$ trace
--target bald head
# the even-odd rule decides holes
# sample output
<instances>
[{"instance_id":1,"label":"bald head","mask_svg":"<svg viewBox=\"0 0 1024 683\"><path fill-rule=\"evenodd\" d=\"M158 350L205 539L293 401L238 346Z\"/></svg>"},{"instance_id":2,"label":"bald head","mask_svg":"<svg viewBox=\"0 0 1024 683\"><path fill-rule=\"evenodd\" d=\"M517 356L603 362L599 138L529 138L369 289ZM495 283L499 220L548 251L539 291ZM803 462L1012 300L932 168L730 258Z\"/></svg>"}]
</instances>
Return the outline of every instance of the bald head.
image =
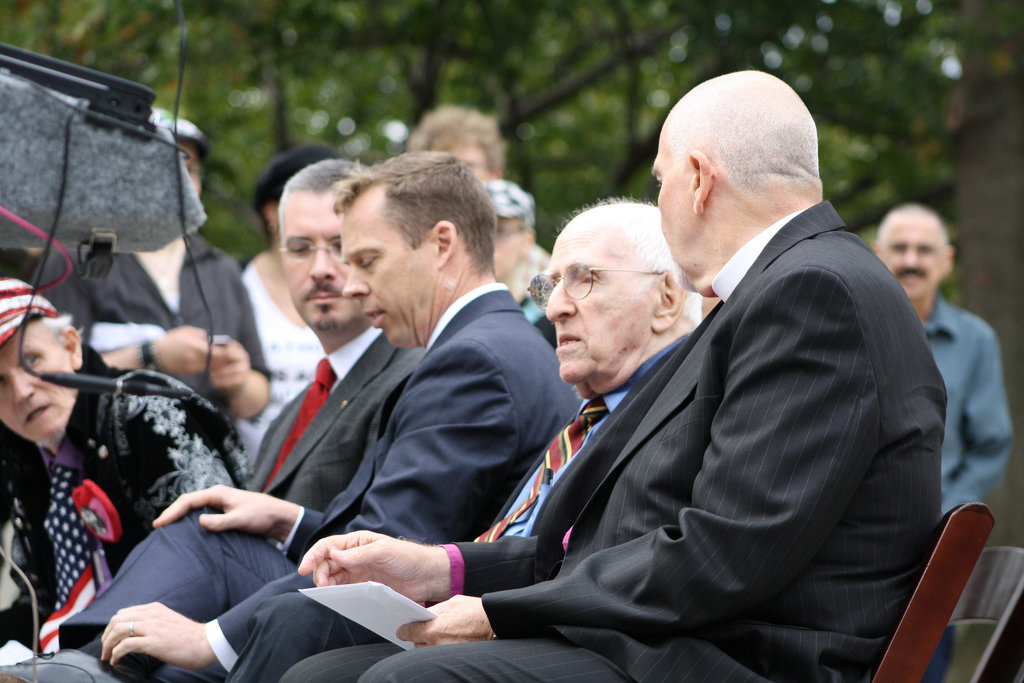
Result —
<instances>
[{"instance_id":1,"label":"bald head","mask_svg":"<svg viewBox=\"0 0 1024 683\"><path fill-rule=\"evenodd\" d=\"M657 203L662 214L662 227L673 254L696 291L707 297L715 296L712 280L739 248L776 221L821 202L822 192L818 171L816 131L812 117L796 93L782 81L765 73L747 71L724 75L696 86L675 105L663 127L653 171L661 186Z\"/></svg>"},{"instance_id":2,"label":"bald head","mask_svg":"<svg viewBox=\"0 0 1024 683\"><path fill-rule=\"evenodd\" d=\"M724 176L739 189L757 190L769 179L781 179L789 185L803 187L820 194L816 127L810 113L795 91L778 78L762 72L742 71L714 78L695 87L676 104L666 121L664 134L668 152L677 159L683 159L692 148L701 149L718 161Z\"/></svg>"}]
</instances>

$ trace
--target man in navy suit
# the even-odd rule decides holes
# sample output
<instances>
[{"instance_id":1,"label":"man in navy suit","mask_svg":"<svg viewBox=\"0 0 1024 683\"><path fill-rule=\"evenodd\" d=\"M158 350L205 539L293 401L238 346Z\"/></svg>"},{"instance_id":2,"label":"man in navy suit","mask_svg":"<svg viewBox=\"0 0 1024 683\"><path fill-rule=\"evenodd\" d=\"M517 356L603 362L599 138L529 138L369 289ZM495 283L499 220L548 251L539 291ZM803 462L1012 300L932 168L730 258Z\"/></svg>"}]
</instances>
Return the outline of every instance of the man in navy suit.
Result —
<instances>
[{"instance_id":1,"label":"man in navy suit","mask_svg":"<svg viewBox=\"0 0 1024 683\"><path fill-rule=\"evenodd\" d=\"M360 531L332 541L332 551L308 558L303 570L314 570L319 584L377 580L420 602L435 602L436 619L402 626L396 635L421 647L384 658L370 645L332 652L332 681L464 680L567 681L867 681L940 517L939 466L945 399L943 384L914 311L896 280L821 198L815 123L795 92L781 81L761 72L739 72L703 82L679 101L662 130L654 172L660 184L661 223L676 260L698 293L723 300L611 417L540 509L533 536L444 547L417 545Z\"/></svg>"},{"instance_id":2,"label":"man in navy suit","mask_svg":"<svg viewBox=\"0 0 1024 683\"><path fill-rule=\"evenodd\" d=\"M158 531L129 560L108 591L61 634L73 642L87 640L105 625L103 655L116 663L127 653L144 653L176 666L204 670L205 678L223 678L246 639L250 615L264 599L314 584L295 572L297 559L312 542L323 536L355 529L374 529L431 543L451 538L470 539L484 530L533 460L577 409L572 390L560 381L554 352L525 318L505 287L493 281L494 212L488 195L466 166L444 153L402 155L370 168L357 169L338 187L343 196L342 247L348 270L344 294L360 300L364 311L396 347L426 346L424 360L385 406L384 433L366 454L347 488L322 513L262 494L221 487L180 498L157 521ZM163 666L154 679L187 680L187 671ZM280 551L263 540L277 541Z\"/></svg>"}]
</instances>

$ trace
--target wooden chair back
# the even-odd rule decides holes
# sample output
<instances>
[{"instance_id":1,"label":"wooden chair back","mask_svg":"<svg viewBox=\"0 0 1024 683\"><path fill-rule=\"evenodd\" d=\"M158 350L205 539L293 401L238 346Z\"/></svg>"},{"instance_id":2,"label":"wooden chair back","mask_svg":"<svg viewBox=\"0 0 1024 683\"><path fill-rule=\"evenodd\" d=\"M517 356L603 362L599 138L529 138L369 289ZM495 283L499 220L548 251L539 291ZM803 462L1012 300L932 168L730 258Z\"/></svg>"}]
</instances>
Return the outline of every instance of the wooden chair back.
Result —
<instances>
[{"instance_id":1,"label":"wooden chair back","mask_svg":"<svg viewBox=\"0 0 1024 683\"><path fill-rule=\"evenodd\" d=\"M930 549L926 554L913 590L888 639L873 678L873 683L904 683L920 681L978 560L994 524L994 518L986 505L976 502L961 504L946 513L937 530Z\"/></svg>"}]
</instances>

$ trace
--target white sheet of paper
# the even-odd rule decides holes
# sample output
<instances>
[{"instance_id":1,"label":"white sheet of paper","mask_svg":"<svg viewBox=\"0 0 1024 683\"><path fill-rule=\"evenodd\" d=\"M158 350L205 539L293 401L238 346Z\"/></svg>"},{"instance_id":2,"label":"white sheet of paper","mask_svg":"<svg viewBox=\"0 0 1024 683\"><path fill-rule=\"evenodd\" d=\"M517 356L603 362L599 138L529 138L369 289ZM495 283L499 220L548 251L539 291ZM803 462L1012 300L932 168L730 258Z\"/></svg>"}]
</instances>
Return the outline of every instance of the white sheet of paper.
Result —
<instances>
[{"instance_id":1,"label":"white sheet of paper","mask_svg":"<svg viewBox=\"0 0 1024 683\"><path fill-rule=\"evenodd\" d=\"M0 665L4 666L18 663L32 658L32 651L18 641L10 640L0 648Z\"/></svg>"},{"instance_id":2,"label":"white sheet of paper","mask_svg":"<svg viewBox=\"0 0 1024 683\"><path fill-rule=\"evenodd\" d=\"M398 639L395 634L397 628L403 624L433 619L436 615L425 608L393 590L389 587L376 582L361 583L300 589L303 594L319 602L405 649L412 649L413 642Z\"/></svg>"}]
</instances>

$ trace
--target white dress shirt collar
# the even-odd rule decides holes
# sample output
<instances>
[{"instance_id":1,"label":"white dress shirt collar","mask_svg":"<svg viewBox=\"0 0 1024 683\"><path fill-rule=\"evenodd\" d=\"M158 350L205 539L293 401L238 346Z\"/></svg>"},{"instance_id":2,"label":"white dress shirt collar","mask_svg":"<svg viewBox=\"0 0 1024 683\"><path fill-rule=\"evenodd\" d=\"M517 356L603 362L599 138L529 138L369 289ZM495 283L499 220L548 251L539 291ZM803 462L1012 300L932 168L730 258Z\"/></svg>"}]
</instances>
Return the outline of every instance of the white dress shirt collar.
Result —
<instances>
[{"instance_id":1,"label":"white dress shirt collar","mask_svg":"<svg viewBox=\"0 0 1024 683\"><path fill-rule=\"evenodd\" d=\"M355 338L327 356L329 362L337 379L331 388L332 392L381 333L381 329L370 327Z\"/></svg>"},{"instance_id":2,"label":"white dress shirt collar","mask_svg":"<svg viewBox=\"0 0 1024 683\"><path fill-rule=\"evenodd\" d=\"M771 239L777 234L779 230L803 210L792 213L782 218L763 230L741 247L729 260L712 281L712 288L716 296L726 301L735 289Z\"/></svg>"},{"instance_id":3,"label":"white dress shirt collar","mask_svg":"<svg viewBox=\"0 0 1024 683\"><path fill-rule=\"evenodd\" d=\"M446 327L457 314L460 311L471 302L483 295L488 293L497 291L508 290L507 286L501 283L490 283L476 288L463 295L453 302L443 313L431 334L426 347L429 350Z\"/></svg>"}]
</instances>

